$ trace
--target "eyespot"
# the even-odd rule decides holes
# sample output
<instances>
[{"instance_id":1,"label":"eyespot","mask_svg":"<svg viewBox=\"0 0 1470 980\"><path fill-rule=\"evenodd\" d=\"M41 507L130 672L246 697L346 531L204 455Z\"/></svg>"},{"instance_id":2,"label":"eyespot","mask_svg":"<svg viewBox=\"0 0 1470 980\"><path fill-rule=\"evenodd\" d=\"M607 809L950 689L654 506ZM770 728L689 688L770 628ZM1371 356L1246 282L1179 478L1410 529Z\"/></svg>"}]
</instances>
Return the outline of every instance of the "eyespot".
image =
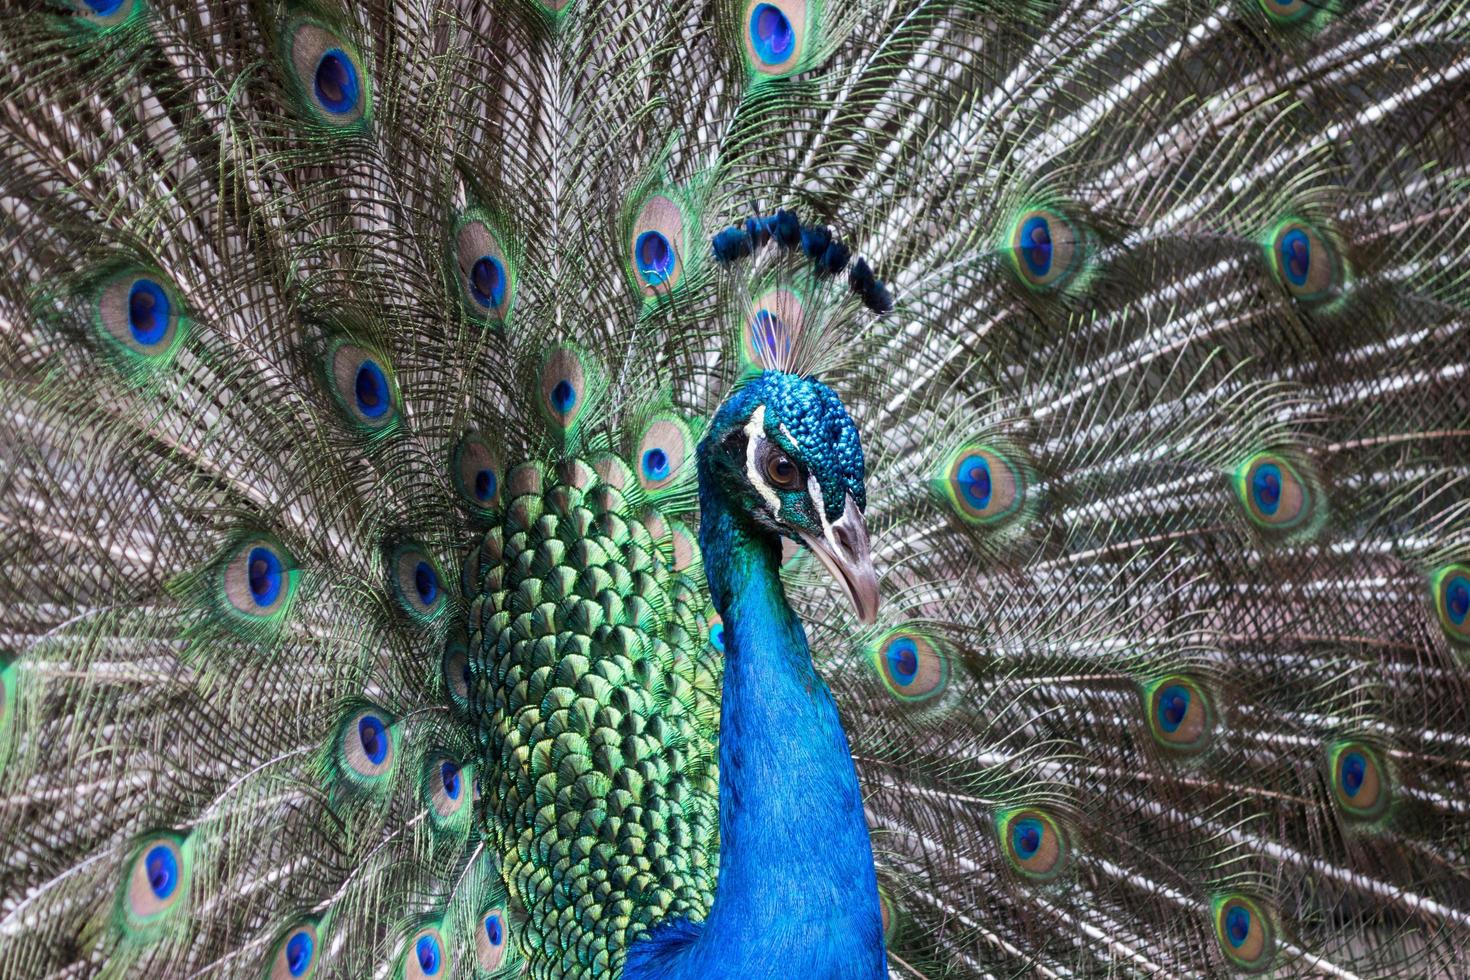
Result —
<instances>
[{"instance_id":1,"label":"eyespot","mask_svg":"<svg viewBox=\"0 0 1470 980\"><path fill-rule=\"evenodd\" d=\"M223 588L226 599L234 610L251 617L275 617L285 611L296 589L298 574L290 554L275 541L257 536L236 547L224 569Z\"/></svg>"},{"instance_id":2,"label":"eyespot","mask_svg":"<svg viewBox=\"0 0 1470 980\"><path fill-rule=\"evenodd\" d=\"M640 274L646 283L655 286L665 281L673 274L676 257L674 246L662 232L655 230L648 230L640 233L635 244L635 263Z\"/></svg>"},{"instance_id":3,"label":"eyespot","mask_svg":"<svg viewBox=\"0 0 1470 980\"><path fill-rule=\"evenodd\" d=\"M88 21L101 27L115 26L127 20L138 8L137 0L77 0L76 8Z\"/></svg>"},{"instance_id":4,"label":"eyespot","mask_svg":"<svg viewBox=\"0 0 1470 980\"><path fill-rule=\"evenodd\" d=\"M1048 209L1032 209L1023 213L1014 224L1010 239L1012 261L1023 282L1036 289L1049 289L1062 285L1076 271L1075 265L1081 254L1078 235L1073 225L1059 213Z\"/></svg>"},{"instance_id":5,"label":"eyespot","mask_svg":"<svg viewBox=\"0 0 1470 980\"><path fill-rule=\"evenodd\" d=\"M788 74L797 69L804 50L811 14L806 3L795 0L760 0L753 2L745 3L745 20L744 45L751 68L762 74L772 76Z\"/></svg>"},{"instance_id":6,"label":"eyespot","mask_svg":"<svg viewBox=\"0 0 1470 980\"><path fill-rule=\"evenodd\" d=\"M1278 277L1290 293L1297 298L1305 301L1322 300L1336 290L1340 282L1341 264L1331 244L1313 227L1299 220L1291 219L1281 223L1273 233L1270 249L1274 268Z\"/></svg>"},{"instance_id":7,"label":"eyespot","mask_svg":"<svg viewBox=\"0 0 1470 980\"><path fill-rule=\"evenodd\" d=\"M1463 564L1453 564L1444 567L1435 572L1430 581L1436 610L1442 630L1451 641L1460 644L1470 644L1470 567Z\"/></svg>"},{"instance_id":8,"label":"eyespot","mask_svg":"<svg viewBox=\"0 0 1470 980\"><path fill-rule=\"evenodd\" d=\"M486 220L471 216L460 224L455 234L455 256L458 276L466 310L473 316L490 321L503 322L508 318L513 302L515 290L514 267L505 248Z\"/></svg>"},{"instance_id":9,"label":"eyespot","mask_svg":"<svg viewBox=\"0 0 1470 980\"><path fill-rule=\"evenodd\" d=\"M776 289L761 296L756 302L741 337L743 353L747 362L763 369L784 370L792 365L804 320L804 305L802 299L790 290Z\"/></svg>"},{"instance_id":10,"label":"eyespot","mask_svg":"<svg viewBox=\"0 0 1470 980\"><path fill-rule=\"evenodd\" d=\"M655 417L646 425L634 451L636 472L640 485L657 499L660 491L687 484L692 468L694 438L688 425L681 419L671 414L666 413Z\"/></svg>"},{"instance_id":11,"label":"eyespot","mask_svg":"<svg viewBox=\"0 0 1470 980\"><path fill-rule=\"evenodd\" d=\"M1312 488L1303 480L1300 472L1282 456L1272 453L1259 453L1242 463L1236 474L1236 487L1238 496L1252 522L1259 527L1272 530L1292 530L1310 523L1315 500Z\"/></svg>"},{"instance_id":12,"label":"eyespot","mask_svg":"<svg viewBox=\"0 0 1470 980\"><path fill-rule=\"evenodd\" d=\"M1218 898L1214 902L1214 917L1217 940L1226 957L1238 967L1249 972L1258 972L1268 968L1274 953L1274 927L1257 902L1242 895L1234 894Z\"/></svg>"},{"instance_id":13,"label":"eyespot","mask_svg":"<svg viewBox=\"0 0 1470 980\"><path fill-rule=\"evenodd\" d=\"M1309 0L1259 0L1262 9L1273 21L1283 24L1298 22L1323 9L1323 5L1319 2L1309 2Z\"/></svg>"},{"instance_id":14,"label":"eyespot","mask_svg":"<svg viewBox=\"0 0 1470 980\"><path fill-rule=\"evenodd\" d=\"M394 550L391 563L393 591L402 607L412 616L421 621L434 620L446 607L446 598L441 577L435 563L422 548L416 545L404 545Z\"/></svg>"},{"instance_id":15,"label":"eyespot","mask_svg":"<svg viewBox=\"0 0 1470 980\"><path fill-rule=\"evenodd\" d=\"M990 525L1002 522L1019 512L1024 502L1026 483L1021 471L1001 452L982 443L970 442L961 446L949 455L943 463L937 482L940 493L954 514L967 523L975 525Z\"/></svg>"},{"instance_id":16,"label":"eyespot","mask_svg":"<svg viewBox=\"0 0 1470 980\"><path fill-rule=\"evenodd\" d=\"M1387 810L1391 797L1391 784L1376 752L1362 742L1348 741L1332 746L1329 753L1333 794L1338 804L1347 817L1369 820L1382 816Z\"/></svg>"},{"instance_id":17,"label":"eyespot","mask_svg":"<svg viewBox=\"0 0 1470 980\"><path fill-rule=\"evenodd\" d=\"M140 928L157 921L179 904L187 889L189 867L183 847L183 838L170 834L159 834L144 840L134 852L125 877L122 898L124 918L131 928Z\"/></svg>"},{"instance_id":18,"label":"eyespot","mask_svg":"<svg viewBox=\"0 0 1470 980\"><path fill-rule=\"evenodd\" d=\"M664 194L655 194L642 205L635 220L629 237L630 261L634 283L647 297L672 290L683 276L685 241L683 211L674 200Z\"/></svg>"},{"instance_id":19,"label":"eyespot","mask_svg":"<svg viewBox=\"0 0 1470 980\"><path fill-rule=\"evenodd\" d=\"M425 779L429 804L441 822L450 820L460 813L470 797L466 784L471 774L454 760L441 757L431 760Z\"/></svg>"},{"instance_id":20,"label":"eyespot","mask_svg":"<svg viewBox=\"0 0 1470 980\"><path fill-rule=\"evenodd\" d=\"M950 655L932 638L919 632L908 630L896 630L888 634L870 649L870 655L885 685L893 696L902 702L915 704L929 702L939 697L947 687L950 673Z\"/></svg>"},{"instance_id":21,"label":"eyespot","mask_svg":"<svg viewBox=\"0 0 1470 980\"><path fill-rule=\"evenodd\" d=\"M270 980L294 980L314 975L317 960L318 936L316 923L310 921L304 921L289 929L279 942L272 961Z\"/></svg>"},{"instance_id":22,"label":"eyespot","mask_svg":"<svg viewBox=\"0 0 1470 980\"><path fill-rule=\"evenodd\" d=\"M586 412L591 396L589 386L594 377L589 368L589 363L578 350L568 345L553 349L547 356L541 368L540 381L541 406L544 415L553 426L566 434L575 429Z\"/></svg>"},{"instance_id":23,"label":"eyespot","mask_svg":"<svg viewBox=\"0 0 1470 980\"><path fill-rule=\"evenodd\" d=\"M783 363L789 360L792 348L791 335L784 320L774 311L762 308L758 310L751 319L748 335L748 343L750 351L750 359L758 363Z\"/></svg>"},{"instance_id":24,"label":"eyespot","mask_svg":"<svg viewBox=\"0 0 1470 980\"><path fill-rule=\"evenodd\" d=\"M1064 867L1068 851L1067 841L1057 821L1047 813L1037 808L1024 808L999 812L997 819L997 827L1003 851L1012 867L1025 877L1034 881L1045 881L1056 877Z\"/></svg>"},{"instance_id":25,"label":"eyespot","mask_svg":"<svg viewBox=\"0 0 1470 980\"><path fill-rule=\"evenodd\" d=\"M722 618L715 612L711 611L707 617L707 623L709 642L722 656L726 653L726 645L725 628Z\"/></svg>"},{"instance_id":26,"label":"eyespot","mask_svg":"<svg viewBox=\"0 0 1470 980\"><path fill-rule=\"evenodd\" d=\"M418 932L411 940L406 951L402 972L406 980L425 980L425 978L449 976L442 936L437 928L427 927Z\"/></svg>"},{"instance_id":27,"label":"eyespot","mask_svg":"<svg viewBox=\"0 0 1470 980\"><path fill-rule=\"evenodd\" d=\"M1144 704L1151 733L1161 747L1180 753L1192 754L1208 747L1212 738L1214 726L1214 717L1210 697L1195 681L1180 675L1173 675L1143 686Z\"/></svg>"},{"instance_id":28,"label":"eyespot","mask_svg":"<svg viewBox=\"0 0 1470 980\"><path fill-rule=\"evenodd\" d=\"M366 119L370 97L368 79L355 50L331 30L313 21L302 20L294 24L287 34L288 58L298 96L304 101L312 119L335 130L355 127Z\"/></svg>"},{"instance_id":29,"label":"eyespot","mask_svg":"<svg viewBox=\"0 0 1470 980\"><path fill-rule=\"evenodd\" d=\"M463 710L468 708L470 695L473 684L472 670L465 642L457 637L452 639L446 644L441 664L445 684L455 704Z\"/></svg>"},{"instance_id":30,"label":"eyespot","mask_svg":"<svg viewBox=\"0 0 1470 980\"><path fill-rule=\"evenodd\" d=\"M458 442L452 454L451 465L455 488L468 506L478 510L490 510L499 503L501 484L501 467L496 455L484 438L476 433L467 433Z\"/></svg>"},{"instance_id":31,"label":"eyespot","mask_svg":"<svg viewBox=\"0 0 1470 980\"><path fill-rule=\"evenodd\" d=\"M397 393L390 366L382 357L350 342L337 342L327 360L329 384L341 409L348 420L368 431L383 431L397 419Z\"/></svg>"},{"instance_id":32,"label":"eyespot","mask_svg":"<svg viewBox=\"0 0 1470 980\"><path fill-rule=\"evenodd\" d=\"M506 952L507 930L506 914L503 908L497 907L489 910L482 915L480 921L481 927L477 936L476 951L478 963L481 969L489 971L497 969L502 963Z\"/></svg>"},{"instance_id":33,"label":"eyespot","mask_svg":"<svg viewBox=\"0 0 1470 980\"><path fill-rule=\"evenodd\" d=\"M124 351L155 361L171 354L182 335L180 313L182 305L172 288L162 277L151 273L127 272L113 278L102 288L97 301L98 323L105 337L114 342Z\"/></svg>"},{"instance_id":34,"label":"eyespot","mask_svg":"<svg viewBox=\"0 0 1470 980\"><path fill-rule=\"evenodd\" d=\"M387 716L376 708L360 709L348 717L341 728L338 739L340 753L348 774L362 781L376 783L392 771L396 754L395 738Z\"/></svg>"}]
</instances>

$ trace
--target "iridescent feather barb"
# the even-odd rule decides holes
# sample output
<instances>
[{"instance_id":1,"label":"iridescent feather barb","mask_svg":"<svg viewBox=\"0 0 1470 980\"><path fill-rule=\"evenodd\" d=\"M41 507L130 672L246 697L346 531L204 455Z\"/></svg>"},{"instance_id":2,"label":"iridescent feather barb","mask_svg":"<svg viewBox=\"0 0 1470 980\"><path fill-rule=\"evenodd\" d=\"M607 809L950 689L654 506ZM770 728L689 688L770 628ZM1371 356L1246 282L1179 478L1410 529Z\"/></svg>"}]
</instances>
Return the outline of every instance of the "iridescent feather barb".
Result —
<instances>
[{"instance_id":1,"label":"iridescent feather barb","mask_svg":"<svg viewBox=\"0 0 1470 980\"><path fill-rule=\"evenodd\" d=\"M0 19L0 556L0 976L616 976L696 951L778 977L851 953L906 977L1167 975L1456 976L1470 959L1470 852L1464 788L1470 761L1470 181L1470 33L1458 2L666 0L648 3L272 0L4 0ZM761 716L792 677L740 673L770 646L803 669L801 633L839 714ZM843 917L837 950L792 938L772 909ZM819 831L842 887L776 846ZM723 616L709 583L768 572L739 596L766 608ZM883 601L873 624L861 602L869 557ZM756 831L728 833L736 784Z\"/></svg>"}]
</instances>

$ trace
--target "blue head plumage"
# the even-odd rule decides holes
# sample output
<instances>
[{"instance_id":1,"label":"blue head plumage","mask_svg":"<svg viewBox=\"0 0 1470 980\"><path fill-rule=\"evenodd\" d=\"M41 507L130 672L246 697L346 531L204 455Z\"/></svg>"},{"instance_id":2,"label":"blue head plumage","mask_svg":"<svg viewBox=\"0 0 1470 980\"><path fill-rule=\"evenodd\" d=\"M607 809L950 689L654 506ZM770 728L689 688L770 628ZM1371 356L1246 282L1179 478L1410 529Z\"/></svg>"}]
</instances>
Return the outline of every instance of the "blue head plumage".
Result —
<instances>
[{"instance_id":1,"label":"blue head plumage","mask_svg":"<svg viewBox=\"0 0 1470 980\"><path fill-rule=\"evenodd\" d=\"M857 428L838 396L829 387L814 379L772 370L763 372L733 394L715 415L710 439L725 442L732 438L759 435L798 467L799 487L817 486L828 521L839 519L850 494L860 510L866 507L864 457ZM766 471L779 463L773 456L756 460L771 464L746 477L756 488L762 482L782 500L779 516L794 523L800 521L803 507L798 497L812 498L807 490L786 485L791 481ZM751 420L759 413L758 433L750 431Z\"/></svg>"},{"instance_id":2,"label":"blue head plumage","mask_svg":"<svg viewBox=\"0 0 1470 980\"><path fill-rule=\"evenodd\" d=\"M813 550L843 586L864 621L877 614L877 590L862 513L866 507L865 464L857 427L836 393L815 379L768 369L737 390L720 408L699 451L701 498L704 511L725 510L748 526L802 540Z\"/></svg>"}]
</instances>

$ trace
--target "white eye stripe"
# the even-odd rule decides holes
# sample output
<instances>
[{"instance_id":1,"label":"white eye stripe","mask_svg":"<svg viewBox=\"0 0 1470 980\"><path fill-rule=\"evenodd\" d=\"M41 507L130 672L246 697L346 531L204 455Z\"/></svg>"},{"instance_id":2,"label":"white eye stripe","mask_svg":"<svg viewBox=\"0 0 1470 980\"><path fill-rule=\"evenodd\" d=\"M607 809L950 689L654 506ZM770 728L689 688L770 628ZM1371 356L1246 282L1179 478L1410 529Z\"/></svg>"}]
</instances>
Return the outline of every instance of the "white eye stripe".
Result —
<instances>
[{"instance_id":1,"label":"white eye stripe","mask_svg":"<svg viewBox=\"0 0 1470 980\"><path fill-rule=\"evenodd\" d=\"M807 489L813 504L815 512L819 518L825 538L830 542L832 538L831 523L826 516L822 493L822 489L819 481L814 473L808 475L808 484Z\"/></svg>"},{"instance_id":2,"label":"white eye stripe","mask_svg":"<svg viewBox=\"0 0 1470 980\"><path fill-rule=\"evenodd\" d=\"M774 517L779 517L781 504L780 498L769 485L766 477L757 465L757 459L761 443L765 440L764 431L765 405L760 405L743 428L747 439L746 453L747 478L771 509Z\"/></svg>"}]
</instances>

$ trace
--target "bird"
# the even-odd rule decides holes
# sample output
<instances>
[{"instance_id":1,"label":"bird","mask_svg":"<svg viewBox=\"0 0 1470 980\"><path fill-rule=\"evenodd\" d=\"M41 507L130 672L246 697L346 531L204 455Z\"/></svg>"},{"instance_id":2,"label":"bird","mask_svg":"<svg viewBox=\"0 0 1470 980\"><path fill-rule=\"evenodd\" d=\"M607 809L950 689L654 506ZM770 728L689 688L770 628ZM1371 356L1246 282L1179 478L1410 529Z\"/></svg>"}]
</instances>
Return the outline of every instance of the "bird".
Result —
<instances>
[{"instance_id":1,"label":"bird","mask_svg":"<svg viewBox=\"0 0 1470 980\"><path fill-rule=\"evenodd\" d=\"M1470 966L1470 19L1453 0L5 0L0 47L0 833L0 977L530 978L1467 977Z\"/></svg>"}]
</instances>

